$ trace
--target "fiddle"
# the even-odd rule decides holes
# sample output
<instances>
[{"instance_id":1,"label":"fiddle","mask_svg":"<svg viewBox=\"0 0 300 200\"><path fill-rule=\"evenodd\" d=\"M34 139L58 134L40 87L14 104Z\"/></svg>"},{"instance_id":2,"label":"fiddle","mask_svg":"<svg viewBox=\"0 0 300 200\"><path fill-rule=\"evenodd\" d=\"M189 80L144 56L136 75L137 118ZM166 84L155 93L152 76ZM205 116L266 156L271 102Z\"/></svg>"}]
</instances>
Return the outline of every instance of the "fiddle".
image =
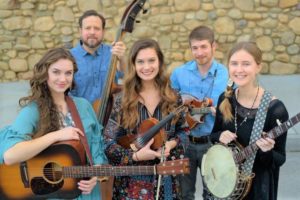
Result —
<instances>
[{"instance_id":1,"label":"fiddle","mask_svg":"<svg viewBox=\"0 0 300 200\"><path fill-rule=\"evenodd\" d=\"M206 114L211 113L211 107L213 103L212 99L208 98L206 98L202 100L204 101L200 101L196 99L189 100L185 100L184 103L186 105L190 108L189 109L185 116L186 121L190 129L193 129L196 125L200 123L204 123L204 118Z\"/></svg>"},{"instance_id":2,"label":"fiddle","mask_svg":"<svg viewBox=\"0 0 300 200\"><path fill-rule=\"evenodd\" d=\"M140 125L138 129L138 134L128 134L119 138L117 138L117 143L124 147L125 148L129 149L130 148L135 151L137 151L142 148L154 137L154 141L152 145L151 144L151 149L156 150L160 148L163 145L167 138L166 139L166 134L163 129L164 126L170 121L179 113L186 109L186 105L181 105L173 112L172 112L163 119L160 121L154 118L150 118L143 121Z\"/></svg>"}]
</instances>

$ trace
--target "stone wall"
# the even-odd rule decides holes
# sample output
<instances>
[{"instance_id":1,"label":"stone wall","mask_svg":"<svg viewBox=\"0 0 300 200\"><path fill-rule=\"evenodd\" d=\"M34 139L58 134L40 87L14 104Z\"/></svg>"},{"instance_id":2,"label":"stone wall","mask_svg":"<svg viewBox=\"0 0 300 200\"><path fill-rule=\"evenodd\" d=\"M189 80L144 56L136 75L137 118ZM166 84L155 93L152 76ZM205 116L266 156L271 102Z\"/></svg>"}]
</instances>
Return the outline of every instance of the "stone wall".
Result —
<instances>
[{"instance_id":1,"label":"stone wall","mask_svg":"<svg viewBox=\"0 0 300 200\"><path fill-rule=\"evenodd\" d=\"M191 58L188 42L188 34L195 27L199 25L207 25L214 29L218 45L218 49L216 53L216 58L226 64L226 57L228 49L236 42L244 40L256 41L263 52L263 74L291 74L300 73L300 5L299 0L148 0L145 6L149 11L145 14L140 13L137 18L141 22L136 24L133 33L125 33L124 40L129 50L134 41L139 38L150 37L159 41L166 57L166 62L170 70ZM6 0L0 0L0 82L27 79L32 76L32 68L47 49L63 45L70 47L76 44L79 38L78 29L78 19L82 12L88 9L95 9L103 13L107 19L106 43L113 41L123 13L126 7L131 1L124 0Z\"/></svg>"}]
</instances>

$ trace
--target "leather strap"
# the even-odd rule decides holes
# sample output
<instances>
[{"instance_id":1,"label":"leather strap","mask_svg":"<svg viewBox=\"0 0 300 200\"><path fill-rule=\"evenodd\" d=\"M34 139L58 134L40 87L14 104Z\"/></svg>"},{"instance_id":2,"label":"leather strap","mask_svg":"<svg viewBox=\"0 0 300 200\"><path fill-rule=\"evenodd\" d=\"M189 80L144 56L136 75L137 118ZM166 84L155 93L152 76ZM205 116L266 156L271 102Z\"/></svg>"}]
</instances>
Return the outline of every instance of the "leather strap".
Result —
<instances>
[{"instance_id":1,"label":"leather strap","mask_svg":"<svg viewBox=\"0 0 300 200\"><path fill-rule=\"evenodd\" d=\"M84 136L80 135L79 134L80 140L81 142L84 147L86 153L90 164L91 166L94 165L90 150L89 146L87 142L86 136L81 120L75 104L71 97L67 96L66 97L66 102L67 104L75 124L77 128L79 128L84 134Z\"/></svg>"}]
</instances>

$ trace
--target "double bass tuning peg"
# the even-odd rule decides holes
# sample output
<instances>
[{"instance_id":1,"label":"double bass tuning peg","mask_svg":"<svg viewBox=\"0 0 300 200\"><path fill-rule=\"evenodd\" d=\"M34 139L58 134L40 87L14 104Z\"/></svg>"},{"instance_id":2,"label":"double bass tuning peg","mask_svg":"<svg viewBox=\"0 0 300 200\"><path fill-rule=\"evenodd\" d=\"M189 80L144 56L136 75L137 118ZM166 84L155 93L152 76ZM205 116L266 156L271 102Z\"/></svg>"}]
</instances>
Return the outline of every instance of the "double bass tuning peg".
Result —
<instances>
[{"instance_id":1,"label":"double bass tuning peg","mask_svg":"<svg viewBox=\"0 0 300 200\"><path fill-rule=\"evenodd\" d=\"M142 13L145 14L148 12L148 9L146 9L142 8ZM138 20L135 20L136 23L140 23L142 21Z\"/></svg>"}]
</instances>

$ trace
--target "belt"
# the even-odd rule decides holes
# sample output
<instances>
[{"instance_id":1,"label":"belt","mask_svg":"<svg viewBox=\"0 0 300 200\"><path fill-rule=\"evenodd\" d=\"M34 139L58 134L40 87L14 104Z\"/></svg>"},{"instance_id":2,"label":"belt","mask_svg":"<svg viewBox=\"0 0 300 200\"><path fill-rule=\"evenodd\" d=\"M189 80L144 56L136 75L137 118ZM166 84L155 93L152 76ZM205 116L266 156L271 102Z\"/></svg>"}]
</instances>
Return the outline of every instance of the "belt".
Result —
<instances>
[{"instance_id":1,"label":"belt","mask_svg":"<svg viewBox=\"0 0 300 200\"><path fill-rule=\"evenodd\" d=\"M189 139L191 143L198 144L204 144L209 142L210 140L210 136L206 135L208 136L194 137L190 135L189 134Z\"/></svg>"}]
</instances>

